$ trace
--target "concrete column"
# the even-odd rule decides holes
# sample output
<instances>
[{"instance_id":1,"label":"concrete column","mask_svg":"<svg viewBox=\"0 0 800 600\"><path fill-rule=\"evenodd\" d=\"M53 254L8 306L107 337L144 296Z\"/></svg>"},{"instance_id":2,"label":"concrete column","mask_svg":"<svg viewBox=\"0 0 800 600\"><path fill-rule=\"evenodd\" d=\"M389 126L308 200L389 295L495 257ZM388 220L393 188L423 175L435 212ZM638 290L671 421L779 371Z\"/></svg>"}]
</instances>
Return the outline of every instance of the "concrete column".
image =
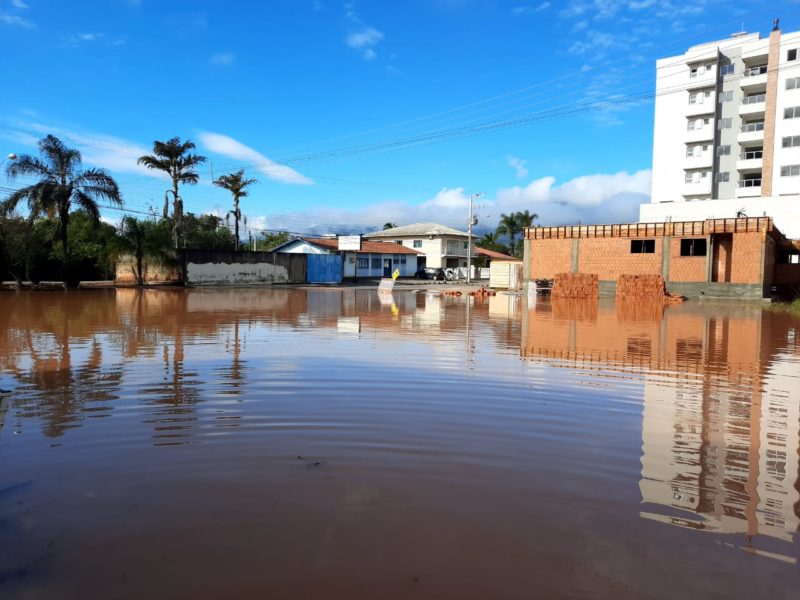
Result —
<instances>
[{"instance_id":1,"label":"concrete column","mask_svg":"<svg viewBox=\"0 0 800 600\"><path fill-rule=\"evenodd\" d=\"M780 45L781 31L776 28L771 32L769 40L768 63L765 110L762 179L761 191L763 197L772 196L775 137L775 127L778 84L778 69L780 57Z\"/></svg>"},{"instance_id":2,"label":"concrete column","mask_svg":"<svg viewBox=\"0 0 800 600\"><path fill-rule=\"evenodd\" d=\"M531 250L531 240L526 237L523 240L523 281L528 283L531 279L531 263L532 259Z\"/></svg>"},{"instance_id":3,"label":"concrete column","mask_svg":"<svg viewBox=\"0 0 800 600\"><path fill-rule=\"evenodd\" d=\"M579 238L574 238L572 245L572 273L579 273Z\"/></svg>"},{"instance_id":4,"label":"concrete column","mask_svg":"<svg viewBox=\"0 0 800 600\"><path fill-rule=\"evenodd\" d=\"M664 236L662 239L662 258L661 273L663 278L665 282L669 281L670 253L670 237Z\"/></svg>"}]
</instances>

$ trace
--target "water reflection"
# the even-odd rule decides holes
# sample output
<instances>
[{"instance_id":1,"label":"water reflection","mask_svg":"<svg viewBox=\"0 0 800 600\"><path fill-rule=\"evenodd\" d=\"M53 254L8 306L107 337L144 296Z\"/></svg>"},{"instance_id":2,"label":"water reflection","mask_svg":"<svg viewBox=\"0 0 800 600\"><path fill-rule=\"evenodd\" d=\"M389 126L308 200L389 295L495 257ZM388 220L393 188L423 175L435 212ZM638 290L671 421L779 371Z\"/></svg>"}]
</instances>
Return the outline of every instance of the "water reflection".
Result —
<instances>
[{"instance_id":1,"label":"water reflection","mask_svg":"<svg viewBox=\"0 0 800 600\"><path fill-rule=\"evenodd\" d=\"M666 309L645 304L617 305L575 302L568 304L555 302L535 307L524 316L522 355L532 360L556 361L558 365L595 371L597 377L613 377L615 372L640 373L644 380L641 473L642 518L691 529L741 535L735 542L739 548L792 562L797 560L788 546L779 551L756 549L756 535L791 543L800 525L800 486L798 458L800 447L800 364L797 341L800 322L754 308L728 304L703 307L696 304Z\"/></svg>"}]
</instances>

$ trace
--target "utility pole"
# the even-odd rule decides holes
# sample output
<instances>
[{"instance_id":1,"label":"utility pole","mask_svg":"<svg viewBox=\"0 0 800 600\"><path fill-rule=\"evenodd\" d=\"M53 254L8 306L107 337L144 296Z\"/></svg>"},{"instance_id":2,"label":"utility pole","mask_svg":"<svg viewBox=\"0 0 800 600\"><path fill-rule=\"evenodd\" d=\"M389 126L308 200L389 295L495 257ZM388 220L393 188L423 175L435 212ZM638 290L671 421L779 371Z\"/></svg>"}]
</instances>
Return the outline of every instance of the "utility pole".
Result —
<instances>
[{"instance_id":1,"label":"utility pole","mask_svg":"<svg viewBox=\"0 0 800 600\"><path fill-rule=\"evenodd\" d=\"M469 200L468 236L467 251L467 284L471 284L472 254L472 228L477 222L473 214L473 201L485 194L482 192L479 193L470 195Z\"/></svg>"}]
</instances>

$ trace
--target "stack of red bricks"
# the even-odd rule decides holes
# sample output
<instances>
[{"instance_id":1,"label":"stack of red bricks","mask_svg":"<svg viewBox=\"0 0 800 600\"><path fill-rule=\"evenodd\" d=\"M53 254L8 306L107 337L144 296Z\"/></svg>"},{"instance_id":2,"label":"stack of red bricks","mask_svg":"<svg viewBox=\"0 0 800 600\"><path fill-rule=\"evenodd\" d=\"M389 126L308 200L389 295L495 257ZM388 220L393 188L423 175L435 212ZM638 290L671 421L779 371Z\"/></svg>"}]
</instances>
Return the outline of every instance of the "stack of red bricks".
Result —
<instances>
[{"instance_id":1,"label":"stack of red bricks","mask_svg":"<svg viewBox=\"0 0 800 600\"><path fill-rule=\"evenodd\" d=\"M555 275L551 292L551 297L556 298L597 298L599 294L598 274L569 273L559 273Z\"/></svg>"},{"instance_id":2,"label":"stack of red bricks","mask_svg":"<svg viewBox=\"0 0 800 600\"><path fill-rule=\"evenodd\" d=\"M616 296L617 300L643 300L663 302L666 294L665 283L663 277L657 274L643 274L639 275L620 275L617 280L616 291Z\"/></svg>"}]
</instances>

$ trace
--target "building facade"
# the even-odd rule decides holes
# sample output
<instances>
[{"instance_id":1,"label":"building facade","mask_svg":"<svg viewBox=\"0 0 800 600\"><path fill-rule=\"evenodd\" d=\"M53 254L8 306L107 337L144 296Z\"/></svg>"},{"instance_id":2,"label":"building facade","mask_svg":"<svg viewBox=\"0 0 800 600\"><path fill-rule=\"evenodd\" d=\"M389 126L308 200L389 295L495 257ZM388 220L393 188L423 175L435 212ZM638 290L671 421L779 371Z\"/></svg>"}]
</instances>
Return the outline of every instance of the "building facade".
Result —
<instances>
[{"instance_id":1,"label":"building facade","mask_svg":"<svg viewBox=\"0 0 800 600\"><path fill-rule=\"evenodd\" d=\"M759 298L770 295L773 286L791 291L800 284L800 245L785 238L768 217L675 222L530 228L525 230L525 257L523 265L525 280L552 279L558 273L575 273L594 274L598 276L601 294L614 294L617 281L621 275L661 274L669 291L689 297L722 297Z\"/></svg>"},{"instance_id":2,"label":"building facade","mask_svg":"<svg viewBox=\"0 0 800 600\"><path fill-rule=\"evenodd\" d=\"M420 266L439 268L465 268L467 264L469 234L440 224L432 223L418 223L410 225L392 228L363 235L364 239L393 243L412 249L421 253ZM474 243L475 236L473 236L472 256L476 258L477 252Z\"/></svg>"},{"instance_id":3,"label":"building facade","mask_svg":"<svg viewBox=\"0 0 800 600\"><path fill-rule=\"evenodd\" d=\"M705 220L711 218L730 218L739 215L772 217L779 228L790 238L800 238L800 55L800 32L782 34L777 23L767 39L757 34L735 34L730 38L691 47L685 54L657 60L652 189L651 202L640 207L640 222Z\"/></svg>"},{"instance_id":4,"label":"building facade","mask_svg":"<svg viewBox=\"0 0 800 600\"><path fill-rule=\"evenodd\" d=\"M399 271L401 277L413 277L418 269L417 259L420 254L416 249L384 242L363 241L360 251L341 251L343 258L343 276L347 278L368 277L390 277L395 270ZM278 253L313 254L339 254L337 238L296 238L274 249Z\"/></svg>"}]
</instances>

